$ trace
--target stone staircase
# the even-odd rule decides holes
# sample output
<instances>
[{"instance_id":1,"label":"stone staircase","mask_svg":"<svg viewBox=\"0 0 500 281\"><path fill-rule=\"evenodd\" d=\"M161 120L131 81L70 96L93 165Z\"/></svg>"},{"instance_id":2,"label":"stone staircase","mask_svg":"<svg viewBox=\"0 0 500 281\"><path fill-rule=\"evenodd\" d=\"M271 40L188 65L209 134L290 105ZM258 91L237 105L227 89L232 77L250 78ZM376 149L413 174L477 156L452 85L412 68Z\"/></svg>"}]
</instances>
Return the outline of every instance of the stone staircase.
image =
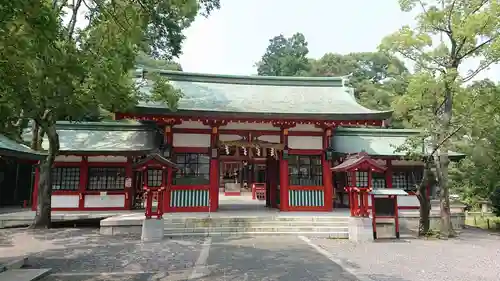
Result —
<instances>
[{"instance_id":1,"label":"stone staircase","mask_svg":"<svg viewBox=\"0 0 500 281\"><path fill-rule=\"evenodd\" d=\"M22 257L24 258L20 258L9 260L0 260L0 281L34 281L43 279L51 273L51 269L34 269L24 268L27 261L27 257Z\"/></svg>"},{"instance_id":2,"label":"stone staircase","mask_svg":"<svg viewBox=\"0 0 500 281\"><path fill-rule=\"evenodd\" d=\"M344 239L348 239L348 217L318 216L264 216L260 217L223 217L201 218L165 218L165 226L164 230L165 236L189 236L193 235L210 236L269 235L303 235Z\"/></svg>"}]
</instances>

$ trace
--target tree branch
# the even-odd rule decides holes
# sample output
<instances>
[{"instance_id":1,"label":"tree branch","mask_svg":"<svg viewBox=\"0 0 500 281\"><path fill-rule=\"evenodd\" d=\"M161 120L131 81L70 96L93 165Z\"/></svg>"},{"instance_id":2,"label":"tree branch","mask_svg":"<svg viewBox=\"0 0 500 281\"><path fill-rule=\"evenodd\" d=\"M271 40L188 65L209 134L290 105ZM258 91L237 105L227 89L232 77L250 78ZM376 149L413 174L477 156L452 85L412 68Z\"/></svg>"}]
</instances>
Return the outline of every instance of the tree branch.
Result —
<instances>
[{"instance_id":1,"label":"tree branch","mask_svg":"<svg viewBox=\"0 0 500 281\"><path fill-rule=\"evenodd\" d=\"M74 36L73 35L77 20L77 14L82 3L82 0L75 0L77 1L73 7L72 8L72 16L68 25L68 39L70 39Z\"/></svg>"},{"instance_id":2,"label":"tree branch","mask_svg":"<svg viewBox=\"0 0 500 281\"><path fill-rule=\"evenodd\" d=\"M435 147L432 152L429 156L433 156L438 149L449 139L456 134L459 130L463 128L464 126L465 125L461 124L454 130L439 142Z\"/></svg>"},{"instance_id":3,"label":"tree branch","mask_svg":"<svg viewBox=\"0 0 500 281\"><path fill-rule=\"evenodd\" d=\"M485 69L487 68L494 63L494 61L490 61L486 63L485 63L482 65L481 65L474 71L470 74L466 76L463 80L464 83L469 81L473 78L479 73Z\"/></svg>"},{"instance_id":4,"label":"tree branch","mask_svg":"<svg viewBox=\"0 0 500 281\"><path fill-rule=\"evenodd\" d=\"M496 35L481 43L470 50L466 52L461 56L458 57L459 61L460 60L470 55L478 50L484 46L490 43L494 40L498 38L498 35Z\"/></svg>"}]
</instances>

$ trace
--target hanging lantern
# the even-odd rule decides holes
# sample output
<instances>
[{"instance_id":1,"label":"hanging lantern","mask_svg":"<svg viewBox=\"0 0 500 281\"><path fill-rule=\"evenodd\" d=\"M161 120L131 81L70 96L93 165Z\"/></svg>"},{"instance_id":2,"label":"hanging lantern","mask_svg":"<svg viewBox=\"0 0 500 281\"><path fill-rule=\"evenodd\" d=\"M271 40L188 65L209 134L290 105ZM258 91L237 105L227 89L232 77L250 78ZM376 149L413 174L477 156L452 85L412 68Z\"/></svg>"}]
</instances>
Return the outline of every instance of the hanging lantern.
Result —
<instances>
[{"instance_id":1,"label":"hanging lantern","mask_svg":"<svg viewBox=\"0 0 500 281\"><path fill-rule=\"evenodd\" d=\"M225 148L225 152L227 156L228 154L229 156L230 152L229 148L226 144L224 148Z\"/></svg>"},{"instance_id":2,"label":"hanging lantern","mask_svg":"<svg viewBox=\"0 0 500 281\"><path fill-rule=\"evenodd\" d=\"M270 151L271 156L275 156L275 152L274 148L271 148Z\"/></svg>"},{"instance_id":3,"label":"hanging lantern","mask_svg":"<svg viewBox=\"0 0 500 281\"><path fill-rule=\"evenodd\" d=\"M259 156L260 158L261 154L261 150L259 146L256 146L256 152L257 156Z\"/></svg>"},{"instance_id":4,"label":"hanging lantern","mask_svg":"<svg viewBox=\"0 0 500 281\"><path fill-rule=\"evenodd\" d=\"M243 153L246 157L248 153L248 152L246 147L242 147L243 151Z\"/></svg>"}]
</instances>

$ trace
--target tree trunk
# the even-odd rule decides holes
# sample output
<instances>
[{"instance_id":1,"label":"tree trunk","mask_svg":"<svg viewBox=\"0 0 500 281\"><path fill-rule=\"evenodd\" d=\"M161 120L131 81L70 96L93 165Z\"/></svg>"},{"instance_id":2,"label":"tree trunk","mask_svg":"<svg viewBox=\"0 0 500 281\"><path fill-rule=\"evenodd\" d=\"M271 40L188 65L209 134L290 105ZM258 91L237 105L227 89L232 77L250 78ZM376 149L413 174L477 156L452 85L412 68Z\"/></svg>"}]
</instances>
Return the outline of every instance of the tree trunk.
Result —
<instances>
[{"instance_id":1,"label":"tree trunk","mask_svg":"<svg viewBox=\"0 0 500 281\"><path fill-rule=\"evenodd\" d=\"M441 128L439 128L438 140L442 142L441 147L437 147L437 152L433 157L438 179L438 184L440 188L440 215L441 219L440 226L440 236L443 238L453 237L455 234L451 222L451 217L449 197L448 174L449 159L448 154L450 141L448 134L450 134L452 114L453 104L453 84L456 79L458 71L456 67L448 68L444 80L444 90L445 94L444 105L441 119L440 117Z\"/></svg>"},{"instance_id":2,"label":"tree trunk","mask_svg":"<svg viewBox=\"0 0 500 281\"><path fill-rule=\"evenodd\" d=\"M434 159L436 167L438 180L438 184L440 188L440 226L440 236L443 238L447 238L455 236L451 221L451 216L449 196L448 179L448 157L446 152L444 155L438 155L434 156Z\"/></svg>"},{"instance_id":3,"label":"tree trunk","mask_svg":"<svg viewBox=\"0 0 500 281\"><path fill-rule=\"evenodd\" d=\"M36 216L30 228L38 229L43 228L50 228L51 224L51 202L52 180L52 167L59 150L59 139L54 122L49 124L44 124L40 125L41 129L46 133L49 144L48 155L41 163L39 167L39 180L38 184Z\"/></svg>"},{"instance_id":4,"label":"tree trunk","mask_svg":"<svg viewBox=\"0 0 500 281\"><path fill-rule=\"evenodd\" d=\"M31 149L38 151L39 149L39 145L38 147L39 141L39 135L40 127L37 122L34 122L33 120L32 127L32 136L30 145Z\"/></svg>"},{"instance_id":5,"label":"tree trunk","mask_svg":"<svg viewBox=\"0 0 500 281\"><path fill-rule=\"evenodd\" d=\"M428 234L430 229L430 203L429 196L427 188L430 182L431 168L431 164L429 160L426 160L424 168L424 172L422 180L418 187L417 197L419 201L420 207L419 211L420 215L419 222L418 235L421 236Z\"/></svg>"}]
</instances>

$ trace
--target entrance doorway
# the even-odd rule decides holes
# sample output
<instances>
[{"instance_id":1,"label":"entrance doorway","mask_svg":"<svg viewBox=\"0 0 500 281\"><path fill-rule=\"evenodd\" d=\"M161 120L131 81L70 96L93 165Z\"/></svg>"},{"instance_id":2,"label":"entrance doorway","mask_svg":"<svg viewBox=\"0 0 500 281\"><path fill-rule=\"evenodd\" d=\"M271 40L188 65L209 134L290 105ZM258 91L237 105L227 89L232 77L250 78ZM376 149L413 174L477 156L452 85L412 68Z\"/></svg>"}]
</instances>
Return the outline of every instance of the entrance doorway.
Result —
<instances>
[{"instance_id":1,"label":"entrance doorway","mask_svg":"<svg viewBox=\"0 0 500 281\"><path fill-rule=\"evenodd\" d=\"M276 165L278 161L273 158L257 158L235 159L235 157L226 157L222 156L220 161L219 194L219 211L229 210L233 211L237 210L244 211L272 209L277 209L277 204L272 204L271 197L276 196L277 190L277 181L279 178L278 169L273 169Z\"/></svg>"}]
</instances>

